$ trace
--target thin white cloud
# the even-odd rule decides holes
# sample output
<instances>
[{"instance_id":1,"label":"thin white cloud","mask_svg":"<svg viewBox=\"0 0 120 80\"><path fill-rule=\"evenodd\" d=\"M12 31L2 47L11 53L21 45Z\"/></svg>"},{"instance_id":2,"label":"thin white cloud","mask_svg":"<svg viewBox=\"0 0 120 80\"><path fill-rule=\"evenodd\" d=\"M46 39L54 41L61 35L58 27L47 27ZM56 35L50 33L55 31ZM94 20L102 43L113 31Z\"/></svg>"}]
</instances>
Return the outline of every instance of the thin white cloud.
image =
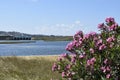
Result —
<instances>
[{"instance_id":1,"label":"thin white cloud","mask_svg":"<svg viewBox=\"0 0 120 80\"><path fill-rule=\"evenodd\" d=\"M58 24L48 25L44 25L36 27L35 32L38 33L48 35L71 35L72 36L76 31L81 30L82 30L83 27L81 25L79 21L79 23L77 22L78 23L74 22L73 24Z\"/></svg>"},{"instance_id":2,"label":"thin white cloud","mask_svg":"<svg viewBox=\"0 0 120 80\"><path fill-rule=\"evenodd\" d=\"M77 20L77 22L76 20L74 24L81 26L83 26L79 20Z\"/></svg>"},{"instance_id":3,"label":"thin white cloud","mask_svg":"<svg viewBox=\"0 0 120 80\"><path fill-rule=\"evenodd\" d=\"M16 25L10 24L11 25L7 24L9 25L0 24L0 30L3 31L15 31L27 33L33 34L37 34L50 35L69 35L73 36L78 30L82 30L85 34L86 33L93 31L97 31L97 28L92 28L92 26L84 25L84 26L79 22L81 21L76 21L70 24L63 24L65 23L59 24L51 24L53 25L48 24L44 25L32 26ZM20 26L24 26L24 28L22 27Z\"/></svg>"},{"instance_id":4,"label":"thin white cloud","mask_svg":"<svg viewBox=\"0 0 120 80\"><path fill-rule=\"evenodd\" d=\"M75 21L75 24L80 24L80 23L79 19L78 21Z\"/></svg>"}]
</instances>

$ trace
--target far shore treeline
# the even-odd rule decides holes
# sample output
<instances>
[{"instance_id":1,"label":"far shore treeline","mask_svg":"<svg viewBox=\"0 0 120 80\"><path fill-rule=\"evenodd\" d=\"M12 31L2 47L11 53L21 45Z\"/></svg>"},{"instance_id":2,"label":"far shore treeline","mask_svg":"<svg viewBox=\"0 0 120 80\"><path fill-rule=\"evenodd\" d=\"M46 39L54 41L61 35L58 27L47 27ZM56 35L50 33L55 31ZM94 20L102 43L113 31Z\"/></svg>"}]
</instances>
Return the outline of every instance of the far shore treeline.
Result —
<instances>
[{"instance_id":1,"label":"far shore treeline","mask_svg":"<svg viewBox=\"0 0 120 80\"><path fill-rule=\"evenodd\" d=\"M10 32L0 31L0 37L2 38L4 36L31 36L31 39L34 40L38 40L51 41L71 41L72 40L72 36L62 36L52 35L48 35L34 34L29 34L17 32L14 31Z\"/></svg>"},{"instance_id":2,"label":"far shore treeline","mask_svg":"<svg viewBox=\"0 0 120 80\"><path fill-rule=\"evenodd\" d=\"M45 35L33 35L32 38L33 36L33 40L38 40L51 41L71 41L72 40L72 36L61 36L49 35L51 36Z\"/></svg>"}]
</instances>

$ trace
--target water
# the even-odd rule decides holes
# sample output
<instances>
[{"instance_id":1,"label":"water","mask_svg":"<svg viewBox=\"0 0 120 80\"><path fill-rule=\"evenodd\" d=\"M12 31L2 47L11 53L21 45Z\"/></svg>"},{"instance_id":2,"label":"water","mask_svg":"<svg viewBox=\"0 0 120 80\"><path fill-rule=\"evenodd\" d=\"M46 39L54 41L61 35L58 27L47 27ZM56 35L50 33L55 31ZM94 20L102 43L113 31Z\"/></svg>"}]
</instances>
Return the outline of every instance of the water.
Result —
<instances>
[{"instance_id":1,"label":"water","mask_svg":"<svg viewBox=\"0 0 120 80\"><path fill-rule=\"evenodd\" d=\"M0 44L0 56L23 56L38 55L58 55L67 51L65 51L65 46L70 42L68 41L37 41L34 43L28 43L14 44Z\"/></svg>"}]
</instances>

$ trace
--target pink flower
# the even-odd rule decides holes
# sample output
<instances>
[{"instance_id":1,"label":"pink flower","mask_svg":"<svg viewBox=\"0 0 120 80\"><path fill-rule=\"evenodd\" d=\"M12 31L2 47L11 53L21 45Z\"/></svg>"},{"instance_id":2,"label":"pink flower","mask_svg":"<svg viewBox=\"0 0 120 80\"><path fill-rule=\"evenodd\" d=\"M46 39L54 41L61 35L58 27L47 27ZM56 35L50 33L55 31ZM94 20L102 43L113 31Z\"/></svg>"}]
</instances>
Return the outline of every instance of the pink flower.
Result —
<instances>
[{"instance_id":1,"label":"pink flower","mask_svg":"<svg viewBox=\"0 0 120 80\"><path fill-rule=\"evenodd\" d=\"M114 36L113 36L111 37L110 37L106 39L107 43L109 43L109 47L112 48L114 45L114 43L111 43L115 41L115 40Z\"/></svg>"},{"instance_id":2,"label":"pink flower","mask_svg":"<svg viewBox=\"0 0 120 80\"><path fill-rule=\"evenodd\" d=\"M94 64L96 61L96 59L94 57L89 60L87 60L87 66L94 65Z\"/></svg>"},{"instance_id":3,"label":"pink flower","mask_svg":"<svg viewBox=\"0 0 120 80\"><path fill-rule=\"evenodd\" d=\"M99 46L99 50L102 50L106 48L105 44L101 44L103 45Z\"/></svg>"},{"instance_id":4,"label":"pink flower","mask_svg":"<svg viewBox=\"0 0 120 80\"><path fill-rule=\"evenodd\" d=\"M67 71L68 70L72 67L71 66L69 63L66 67Z\"/></svg>"},{"instance_id":5,"label":"pink flower","mask_svg":"<svg viewBox=\"0 0 120 80\"><path fill-rule=\"evenodd\" d=\"M105 67L103 70L104 74L106 71Z\"/></svg>"},{"instance_id":6,"label":"pink flower","mask_svg":"<svg viewBox=\"0 0 120 80\"><path fill-rule=\"evenodd\" d=\"M82 39L80 36L79 41L83 41L83 37Z\"/></svg>"},{"instance_id":7,"label":"pink flower","mask_svg":"<svg viewBox=\"0 0 120 80\"><path fill-rule=\"evenodd\" d=\"M77 34L75 35L79 35L82 36L83 35L83 31L79 31L75 33Z\"/></svg>"},{"instance_id":8,"label":"pink flower","mask_svg":"<svg viewBox=\"0 0 120 80\"><path fill-rule=\"evenodd\" d=\"M94 42L98 41L98 37L95 37L93 38Z\"/></svg>"},{"instance_id":9,"label":"pink flower","mask_svg":"<svg viewBox=\"0 0 120 80\"><path fill-rule=\"evenodd\" d=\"M61 56L59 56L58 59L58 61L62 61L63 60Z\"/></svg>"},{"instance_id":10,"label":"pink flower","mask_svg":"<svg viewBox=\"0 0 120 80\"><path fill-rule=\"evenodd\" d=\"M107 71L110 71L110 67L108 65L106 68Z\"/></svg>"},{"instance_id":11,"label":"pink flower","mask_svg":"<svg viewBox=\"0 0 120 80\"><path fill-rule=\"evenodd\" d=\"M118 26L118 24L116 23L112 25L109 27L110 32L111 31L116 30Z\"/></svg>"},{"instance_id":12,"label":"pink flower","mask_svg":"<svg viewBox=\"0 0 120 80\"><path fill-rule=\"evenodd\" d=\"M108 75L107 73L106 78L109 79L111 75L109 73Z\"/></svg>"},{"instance_id":13,"label":"pink flower","mask_svg":"<svg viewBox=\"0 0 120 80\"><path fill-rule=\"evenodd\" d=\"M108 23L115 23L115 22L114 18L110 17L108 17L108 19L107 17L105 21Z\"/></svg>"},{"instance_id":14,"label":"pink flower","mask_svg":"<svg viewBox=\"0 0 120 80\"><path fill-rule=\"evenodd\" d=\"M74 65L76 61L76 57L72 57L71 61Z\"/></svg>"},{"instance_id":15,"label":"pink flower","mask_svg":"<svg viewBox=\"0 0 120 80\"><path fill-rule=\"evenodd\" d=\"M78 40L81 36L82 39L83 35L83 32L81 31L77 31L79 32L75 32L77 33L73 36L74 40Z\"/></svg>"},{"instance_id":16,"label":"pink flower","mask_svg":"<svg viewBox=\"0 0 120 80\"><path fill-rule=\"evenodd\" d=\"M115 38L113 34L112 36L112 40L115 41Z\"/></svg>"},{"instance_id":17,"label":"pink flower","mask_svg":"<svg viewBox=\"0 0 120 80\"><path fill-rule=\"evenodd\" d=\"M102 40L98 40L96 44L96 46L98 46L102 44Z\"/></svg>"},{"instance_id":18,"label":"pink flower","mask_svg":"<svg viewBox=\"0 0 120 80\"><path fill-rule=\"evenodd\" d=\"M96 58L94 56L92 59L91 57L91 62L93 62L93 64L96 60Z\"/></svg>"},{"instance_id":19,"label":"pink flower","mask_svg":"<svg viewBox=\"0 0 120 80\"><path fill-rule=\"evenodd\" d=\"M111 70L109 66L105 67L106 66L100 68L105 74L106 70L108 72L110 72L110 70Z\"/></svg>"},{"instance_id":20,"label":"pink flower","mask_svg":"<svg viewBox=\"0 0 120 80\"><path fill-rule=\"evenodd\" d=\"M82 41L78 41L74 40L73 42L73 46L77 48L78 47L82 45Z\"/></svg>"},{"instance_id":21,"label":"pink flower","mask_svg":"<svg viewBox=\"0 0 120 80\"><path fill-rule=\"evenodd\" d=\"M113 37L109 37L109 39L108 37L106 41L109 43L111 43L113 41Z\"/></svg>"},{"instance_id":22,"label":"pink flower","mask_svg":"<svg viewBox=\"0 0 120 80\"><path fill-rule=\"evenodd\" d=\"M79 41L78 46L81 46L83 42L81 41ZM76 47L77 47L77 46L76 45Z\"/></svg>"},{"instance_id":23,"label":"pink flower","mask_svg":"<svg viewBox=\"0 0 120 80\"><path fill-rule=\"evenodd\" d=\"M65 53L61 55L61 57L66 58L69 56L67 55L69 54Z\"/></svg>"},{"instance_id":24,"label":"pink flower","mask_svg":"<svg viewBox=\"0 0 120 80\"><path fill-rule=\"evenodd\" d=\"M62 72L62 76L63 78L67 75L66 74L65 72Z\"/></svg>"},{"instance_id":25,"label":"pink flower","mask_svg":"<svg viewBox=\"0 0 120 80\"><path fill-rule=\"evenodd\" d=\"M87 66L90 66L91 65L91 61L89 60L87 60Z\"/></svg>"},{"instance_id":26,"label":"pink flower","mask_svg":"<svg viewBox=\"0 0 120 80\"><path fill-rule=\"evenodd\" d=\"M94 49L92 48L90 48L90 53L94 53Z\"/></svg>"},{"instance_id":27,"label":"pink flower","mask_svg":"<svg viewBox=\"0 0 120 80\"><path fill-rule=\"evenodd\" d=\"M52 67L52 71L53 71L57 70L58 66L55 62Z\"/></svg>"},{"instance_id":28,"label":"pink flower","mask_svg":"<svg viewBox=\"0 0 120 80\"><path fill-rule=\"evenodd\" d=\"M108 63L108 59L105 59L104 62L104 64L107 64Z\"/></svg>"},{"instance_id":29,"label":"pink flower","mask_svg":"<svg viewBox=\"0 0 120 80\"><path fill-rule=\"evenodd\" d=\"M76 61L76 55L74 55L76 54L72 55L71 61L74 65Z\"/></svg>"},{"instance_id":30,"label":"pink flower","mask_svg":"<svg viewBox=\"0 0 120 80\"><path fill-rule=\"evenodd\" d=\"M84 58L84 55L79 55L79 57L80 59Z\"/></svg>"},{"instance_id":31,"label":"pink flower","mask_svg":"<svg viewBox=\"0 0 120 80\"><path fill-rule=\"evenodd\" d=\"M98 34L96 32L90 32L89 35L94 37Z\"/></svg>"},{"instance_id":32,"label":"pink flower","mask_svg":"<svg viewBox=\"0 0 120 80\"><path fill-rule=\"evenodd\" d=\"M70 77L68 78L72 77L72 73L70 72L68 72L67 75L67 77Z\"/></svg>"},{"instance_id":33,"label":"pink flower","mask_svg":"<svg viewBox=\"0 0 120 80\"><path fill-rule=\"evenodd\" d=\"M105 73L106 72L106 68L104 67L99 68Z\"/></svg>"},{"instance_id":34,"label":"pink flower","mask_svg":"<svg viewBox=\"0 0 120 80\"><path fill-rule=\"evenodd\" d=\"M114 44L110 44L109 47L112 48Z\"/></svg>"},{"instance_id":35,"label":"pink flower","mask_svg":"<svg viewBox=\"0 0 120 80\"><path fill-rule=\"evenodd\" d=\"M76 48L80 46L81 46L82 42L83 41L79 41L75 40L73 41L68 44L67 43L66 49L67 51L71 51L75 49L73 48Z\"/></svg>"},{"instance_id":36,"label":"pink flower","mask_svg":"<svg viewBox=\"0 0 120 80\"><path fill-rule=\"evenodd\" d=\"M75 44L75 42L71 42L67 44L66 49L66 50L71 51L73 48Z\"/></svg>"},{"instance_id":37,"label":"pink flower","mask_svg":"<svg viewBox=\"0 0 120 80\"><path fill-rule=\"evenodd\" d=\"M99 29L104 28L104 23L100 23L99 25L98 23L98 27Z\"/></svg>"},{"instance_id":38,"label":"pink flower","mask_svg":"<svg viewBox=\"0 0 120 80\"><path fill-rule=\"evenodd\" d=\"M89 39L90 35L89 34L85 34L84 37L84 39Z\"/></svg>"}]
</instances>

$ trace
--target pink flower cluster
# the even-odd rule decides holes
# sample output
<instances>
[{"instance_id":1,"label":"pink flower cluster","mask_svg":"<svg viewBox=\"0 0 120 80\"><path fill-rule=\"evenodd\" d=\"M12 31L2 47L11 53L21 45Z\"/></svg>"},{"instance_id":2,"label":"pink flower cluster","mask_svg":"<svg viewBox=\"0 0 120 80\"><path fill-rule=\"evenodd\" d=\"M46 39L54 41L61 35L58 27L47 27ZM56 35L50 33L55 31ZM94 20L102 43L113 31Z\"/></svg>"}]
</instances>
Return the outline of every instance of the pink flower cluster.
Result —
<instances>
[{"instance_id":1,"label":"pink flower cluster","mask_svg":"<svg viewBox=\"0 0 120 80\"><path fill-rule=\"evenodd\" d=\"M106 30L107 31L114 31L118 28L118 24L115 22L114 18L108 17L110 18L106 18L106 24L107 22L108 26L104 25L104 23L102 23L98 24L98 28L104 31Z\"/></svg>"},{"instance_id":2,"label":"pink flower cluster","mask_svg":"<svg viewBox=\"0 0 120 80\"><path fill-rule=\"evenodd\" d=\"M58 68L58 66L55 62L52 67L52 71L56 71Z\"/></svg>"},{"instance_id":3,"label":"pink flower cluster","mask_svg":"<svg viewBox=\"0 0 120 80\"><path fill-rule=\"evenodd\" d=\"M108 19L107 17L105 21L108 23L115 23L115 22L114 18L110 17L108 17Z\"/></svg>"},{"instance_id":4,"label":"pink flower cluster","mask_svg":"<svg viewBox=\"0 0 120 80\"><path fill-rule=\"evenodd\" d=\"M94 57L88 60L87 61L87 66L93 66L96 61L96 59Z\"/></svg>"},{"instance_id":5,"label":"pink flower cluster","mask_svg":"<svg viewBox=\"0 0 120 80\"><path fill-rule=\"evenodd\" d=\"M110 18L106 18L106 24L102 23L98 25L99 30L100 28L101 33L97 34L96 32L90 32L89 34L85 34L81 31L78 31L73 37L73 41L69 43L66 47L66 50L70 52L70 55L66 54L68 53L62 54L62 55L58 57L58 61L55 63L54 64L52 68L53 71L57 71L56 70L60 72L63 78L72 79L70 80L78 79L82 78L86 80L86 76L88 77L89 74L89 80L97 80L96 76L97 77L101 78L102 77L107 79L111 79L116 78L113 76L115 76L120 72L120 68L117 67L120 65L120 63L116 63L118 62L114 60L118 59L119 61L120 51L120 47L118 43L118 33L119 35L118 30L119 26L118 25L115 21L114 18L108 17ZM112 73L115 71L116 71L116 73ZM101 75L98 73L99 71L101 74ZM117 55L119 56L116 56ZM83 75L85 76L82 76Z\"/></svg>"}]
</instances>

